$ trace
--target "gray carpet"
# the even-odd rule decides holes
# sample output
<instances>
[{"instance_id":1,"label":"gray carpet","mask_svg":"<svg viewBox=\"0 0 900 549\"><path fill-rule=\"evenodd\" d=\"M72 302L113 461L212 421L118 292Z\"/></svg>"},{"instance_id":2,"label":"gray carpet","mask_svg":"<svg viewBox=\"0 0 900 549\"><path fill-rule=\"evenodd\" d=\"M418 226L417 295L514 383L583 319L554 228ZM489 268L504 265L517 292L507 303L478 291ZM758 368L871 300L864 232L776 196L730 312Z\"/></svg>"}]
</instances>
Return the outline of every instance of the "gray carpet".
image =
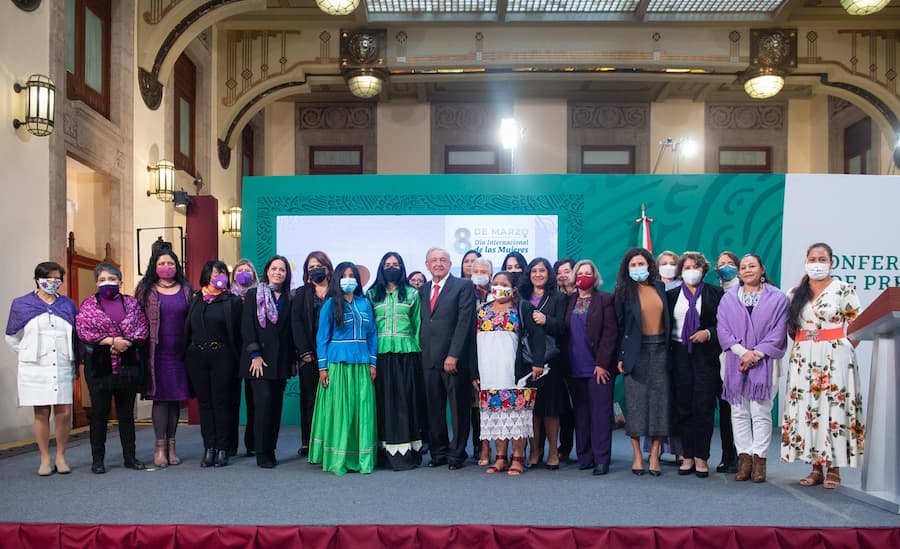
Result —
<instances>
[{"instance_id":1,"label":"gray carpet","mask_svg":"<svg viewBox=\"0 0 900 549\"><path fill-rule=\"evenodd\" d=\"M35 474L39 461L36 451L0 458L0 485L7 501L0 508L0 522L133 523L175 523L237 525L318 525L387 523L404 524L491 524L597 526L763 525L813 527L900 527L900 517L822 487L802 488L796 481L808 472L807 466L769 462L769 482L762 484L738 483L728 476L714 473L707 479L677 476L675 466L664 464L662 478L636 477L630 473L630 446L622 430L615 433L611 474L598 478L565 463L559 471L531 470L519 478L486 474L474 462L459 470L421 468L405 472L377 470L371 475L350 474L340 477L322 471L295 454L300 436L296 427L283 427L278 454L280 465L271 471L258 468L253 458L238 457L223 469L200 469L199 460L202 449L198 427L182 425L177 435L184 464L166 469L140 472L122 469L118 436L112 431L107 448L107 475L90 474L90 446L86 438L74 443L66 455L74 473L41 478ZM153 444L152 428L138 428L139 458L150 463ZM718 463L719 449L713 449L713 463Z\"/></svg>"}]
</instances>

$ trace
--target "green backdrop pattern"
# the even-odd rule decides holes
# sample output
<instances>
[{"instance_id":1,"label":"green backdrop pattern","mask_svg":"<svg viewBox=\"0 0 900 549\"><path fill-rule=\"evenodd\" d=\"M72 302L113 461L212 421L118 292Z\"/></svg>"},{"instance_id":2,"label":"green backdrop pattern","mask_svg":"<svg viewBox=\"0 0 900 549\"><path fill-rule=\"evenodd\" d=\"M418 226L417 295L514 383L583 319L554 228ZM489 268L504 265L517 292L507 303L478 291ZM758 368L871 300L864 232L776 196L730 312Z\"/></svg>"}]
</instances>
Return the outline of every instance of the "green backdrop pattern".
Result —
<instances>
[{"instance_id":1,"label":"green backdrop pattern","mask_svg":"<svg viewBox=\"0 0 900 549\"><path fill-rule=\"evenodd\" d=\"M559 255L595 260L605 280L604 290L612 291L622 253L637 242L637 223L643 203L652 220L651 231L654 252L698 250L713 262L720 251L728 249L740 255L753 251L762 257L774 283L779 283L785 176L764 174L671 175L636 175L532 174L528 175L387 175L253 177L244 178L242 253L260 267L277 250L275 223L279 215L354 215L491 214L554 214L559 216ZM283 423L298 424L298 379L291 379L286 392ZM706 281L716 282L712 272Z\"/></svg>"}]
</instances>

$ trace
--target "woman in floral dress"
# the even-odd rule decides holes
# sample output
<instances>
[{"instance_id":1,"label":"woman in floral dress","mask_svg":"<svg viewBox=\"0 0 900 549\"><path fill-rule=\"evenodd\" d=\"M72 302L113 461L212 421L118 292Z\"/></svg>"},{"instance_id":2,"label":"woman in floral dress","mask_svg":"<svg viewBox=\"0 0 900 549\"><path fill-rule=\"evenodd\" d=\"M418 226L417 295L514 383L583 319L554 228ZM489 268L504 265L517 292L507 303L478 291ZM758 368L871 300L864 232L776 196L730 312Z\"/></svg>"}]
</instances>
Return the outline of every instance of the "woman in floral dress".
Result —
<instances>
[{"instance_id":1,"label":"woman in floral dress","mask_svg":"<svg viewBox=\"0 0 900 549\"><path fill-rule=\"evenodd\" d=\"M487 469L488 474L508 470L508 475L520 475L524 470L524 453L526 440L533 434L532 413L537 389L530 387L517 387L517 381L530 373L533 380L543 374L545 347L545 335L543 327L535 323L532 317L534 307L527 301L520 301L514 289L517 281L517 273L500 272L494 275L491 291L494 300L479 307L476 318L478 366L473 376L473 384L479 392L481 415L480 435L482 440L496 440L496 463ZM523 347L520 343L524 337L528 337L528 343L537 364L526 363L523 356ZM509 439L513 440L513 454L511 462L507 452Z\"/></svg>"},{"instance_id":2,"label":"woman in floral dress","mask_svg":"<svg viewBox=\"0 0 900 549\"><path fill-rule=\"evenodd\" d=\"M844 326L859 314L860 303L853 286L831 277L832 249L825 243L815 243L808 249L806 257L806 273L799 286L792 291L788 330L794 341L791 351L787 379L788 400L783 422L781 458L786 461L801 460L812 465L812 472L799 483L805 487L824 483L824 488L835 489L841 482L839 467L856 467L862 463L865 430L858 370L853 344L845 337Z\"/></svg>"}]
</instances>

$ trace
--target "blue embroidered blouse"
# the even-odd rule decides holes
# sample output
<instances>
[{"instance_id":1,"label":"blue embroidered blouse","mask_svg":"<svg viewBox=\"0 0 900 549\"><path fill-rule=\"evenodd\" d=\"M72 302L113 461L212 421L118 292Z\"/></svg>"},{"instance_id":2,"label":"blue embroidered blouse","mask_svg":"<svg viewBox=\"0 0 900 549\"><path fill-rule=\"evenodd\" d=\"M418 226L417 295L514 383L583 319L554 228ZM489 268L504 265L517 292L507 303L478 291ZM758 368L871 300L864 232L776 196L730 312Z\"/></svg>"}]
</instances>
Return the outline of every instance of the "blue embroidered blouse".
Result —
<instances>
[{"instance_id":1,"label":"blue embroidered blouse","mask_svg":"<svg viewBox=\"0 0 900 549\"><path fill-rule=\"evenodd\" d=\"M352 301L344 302L343 325L335 324L333 298L328 298L321 307L317 337L318 368L322 370L327 369L329 364L345 363L350 364L365 364L376 365L377 351L377 337L374 313L371 304L366 298L354 295Z\"/></svg>"}]
</instances>

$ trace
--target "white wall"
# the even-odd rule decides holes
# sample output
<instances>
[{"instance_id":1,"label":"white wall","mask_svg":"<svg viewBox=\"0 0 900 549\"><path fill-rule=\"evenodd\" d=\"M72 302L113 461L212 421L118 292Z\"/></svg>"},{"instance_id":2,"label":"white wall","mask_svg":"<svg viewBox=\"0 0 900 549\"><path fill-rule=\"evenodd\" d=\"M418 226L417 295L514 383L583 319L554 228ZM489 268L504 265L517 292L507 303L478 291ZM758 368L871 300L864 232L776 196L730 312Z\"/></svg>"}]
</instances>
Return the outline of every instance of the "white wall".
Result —
<instances>
[{"instance_id":1,"label":"white wall","mask_svg":"<svg viewBox=\"0 0 900 549\"><path fill-rule=\"evenodd\" d=\"M565 99L525 99L516 101L514 107L514 117L524 132L519 147L515 153L515 173L567 173L567 126L568 120L567 103Z\"/></svg>"},{"instance_id":2,"label":"white wall","mask_svg":"<svg viewBox=\"0 0 900 549\"><path fill-rule=\"evenodd\" d=\"M13 130L12 118L24 118L24 96L12 92L14 82L24 83L32 73L49 74L49 30L51 6L46 1L33 13L22 12L10 2L1 2L0 7L0 114L0 160L6 174L0 206L0 232L3 236L3 254L7 267L8 281L0 286L0 322L5 326L8 320L9 303L15 298L33 289L33 269L36 264L49 259L49 186L50 142L48 137L34 137L23 129ZM32 408L17 408L16 356L3 344L0 356L0 443L32 437ZM65 93L65 82L56 82L58 96ZM62 131L62 122L58 117L56 131Z\"/></svg>"},{"instance_id":3,"label":"white wall","mask_svg":"<svg viewBox=\"0 0 900 549\"><path fill-rule=\"evenodd\" d=\"M657 148L660 141L667 138L671 138L675 140L684 139L691 139L698 145L697 153L691 156L679 155L679 174L704 173L705 117L705 104L701 102L695 102L691 100L670 100L668 101L651 103L651 171L656 160ZM669 174L674 173L672 160L672 150L668 148L663 155L656 173L661 174Z\"/></svg>"},{"instance_id":4,"label":"white wall","mask_svg":"<svg viewBox=\"0 0 900 549\"><path fill-rule=\"evenodd\" d=\"M380 101L377 106L377 170L379 174L430 174L431 122L431 103L408 100Z\"/></svg>"}]
</instances>

